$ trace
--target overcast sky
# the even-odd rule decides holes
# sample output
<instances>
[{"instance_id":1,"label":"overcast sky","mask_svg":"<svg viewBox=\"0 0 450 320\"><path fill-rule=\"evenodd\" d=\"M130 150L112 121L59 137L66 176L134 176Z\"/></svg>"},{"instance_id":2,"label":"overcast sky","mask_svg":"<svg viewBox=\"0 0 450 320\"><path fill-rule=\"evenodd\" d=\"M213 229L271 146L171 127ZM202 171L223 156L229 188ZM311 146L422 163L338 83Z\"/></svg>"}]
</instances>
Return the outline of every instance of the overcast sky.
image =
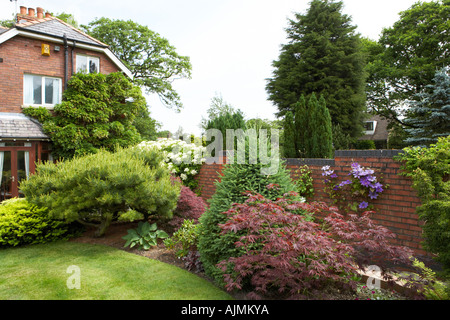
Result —
<instances>
[{"instance_id":1,"label":"overcast sky","mask_svg":"<svg viewBox=\"0 0 450 320\"><path fill-rule=\"evenodd\" d=\"M180 95L184 107L181 113L173 112L162 105L157 97L149 96L148 101L152 117L162 123L164 130L176 131L180 126L187 132L200 135L199 125L214 96L222 96L224 100L233 106L242 110L248 119L257 117L269 119L275 119L276 108L268 101L265 89L266 81L272 74L272 61L278 58L280 45L286 43L287 18L293 18L295 12L305 13L309 6L309 0L168 0L139 0L129 1L107 0L82 0L60 1L38 0L17 0L17 7L41 7L56 14L61 12L72 13L79 24L86 24L96 18L105 17L112 19L132 20L140 24L145 25L165 38L176 48L178 54L189 56L192 64L192 79L175 80L174 87ZM411 7L417 0L344 0L343 13L351 16L353 24L358 27L357 31L363 36L377 40L383 28L392 26L399 18L399 13ZM16 11L16 1L0 0L0 19L10 19Z\"/></svg>"}]
</instances>

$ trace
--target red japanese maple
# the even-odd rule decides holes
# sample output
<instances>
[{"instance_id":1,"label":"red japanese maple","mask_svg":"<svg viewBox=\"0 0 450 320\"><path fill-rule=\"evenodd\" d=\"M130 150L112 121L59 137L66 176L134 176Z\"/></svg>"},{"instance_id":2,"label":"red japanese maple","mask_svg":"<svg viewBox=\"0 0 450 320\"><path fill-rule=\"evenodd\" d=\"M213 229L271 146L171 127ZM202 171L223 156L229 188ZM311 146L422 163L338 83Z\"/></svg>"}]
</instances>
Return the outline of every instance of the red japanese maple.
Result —
<instances>
[{"instance_id":1,"label":"red japanese maple","mask_svg":"<svg viewBox=\"0 0 450 320\"><path fill-rule=\"evenodd\" d=\"M358 269L366 266L369 261L376 261L382 267L385 262L377 258L381 257L396 261L408 262L409 252L404 249L394 247L388 243L388 239L394 236L390 231L383 227L375 225L369 218L369 213L365 213L362 217L353 216L348 220L338 213L337 208L328 206L323 203L303 203L288 197L271 201L258 194L249 194L248 200L243 204L236 204L225 213L230 219L224 224L220 225L223 233L234 232L244 234L235 245L245 252L245 254L222 261L218 265L223 272L227 290L242 289L250 289L250 297L255 298L275 292L294 298L304 295L313 295L330 284L347 288L355 288L356 284L352 277ZM323 223L314 222L312 216L319 211L328 213Z\"/></svg>"}]
</instances>

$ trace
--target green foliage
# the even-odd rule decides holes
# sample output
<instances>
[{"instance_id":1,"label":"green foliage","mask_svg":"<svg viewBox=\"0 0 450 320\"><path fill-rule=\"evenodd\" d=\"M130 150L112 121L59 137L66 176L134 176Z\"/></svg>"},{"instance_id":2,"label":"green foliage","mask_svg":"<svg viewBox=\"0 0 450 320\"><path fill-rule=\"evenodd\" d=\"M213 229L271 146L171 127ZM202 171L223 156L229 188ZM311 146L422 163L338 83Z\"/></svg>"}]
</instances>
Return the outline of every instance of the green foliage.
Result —
<instances>
[{"instance_id":1,"label":"green foliage","mask_svg":"<svg viewBox=\"0 0 450 320\"><path fill-rule=\"evenodd\" d=\"M289 42L283 45L278 60L273 62L274 71L272 78L268 79L266 90L269 94L269 98L278 108L277 116L284 117L288 111L293 111L294 106L299 100L302 94L308 99L313 92L323 95L327 103L333 125L340 124L343 132L353 137L358 136L362 131L362 114L365 109L365 80L364 67L365 63L360 36L354 32L356 27L351 25L351 18L347 15L341 13L343 6L343 1L313 0L306 14L295 14L295 20L289 20L289 25L286 30Z\"/></svg>"},{"instance_id":2,"label":"green foliage","mask_svg":"<svg viewBox=\"0 0 450 320\"><path fill-rule=\"evenodd\" d=\"M437 260L442 263L445 272L450 273L450 178L450 136L443 138L439 138L437 144L431 144L428 148L422 147L411 147L405 148L403 153L396 157L395 159L402 162L402 174L412 178L413 182L413 186L416 190L423 204L416 209L420 219L424 221L423 229L425 242L424 247L431 252L437 254Z\"/></svg>"},{"instance_id":3,"label":"green foliage","mask_svg":"<svg viewBox=\"0 0 450 320\"><path fill-rule=\"evenodd\" d=\"M270 199L274 200L284 194L296 191L296 187L290 177L290 173L281 162L276 174L266 176L261 174L261 169L263 166L261 163L253 164L246 163L242 164L235 162L231 164L224 165L220 182L216 182L216 190L210 201L210 206L199 219L201 225L198 243L198 248L203 265L206 273L218 281L222 278L222 272L215 266L218 262L233 256L237 256L242 253L233 245L239 238L239 234L231 233L222 236L219 224L226 223L227 217L223 213L229 210L234 203L244 203L247 198L247 192L251 191L259 193ZM266 188L271 184L277 184L280 188Z\"/></svg>"},{"instance_id":4,"label":"green foliage","mask_svg":"<svg viewBox=\"0 0 450 320\"><path fill-rule=\"evenodd\" d=\"M227 143L231 143L227 139L227 130L230 129L236 130L239 129L246 130L246 123L242 111L238 110L234 112L227 112L219 115L213 119L208 121L206 126L206 130L210 129L214 129L218 130L222 133L223 143L222 150L227 150ZM234 146L236 146L236 142L234 142Z\"/></svg>"},{"instance_id":5,"label":"green foliage","mask_svg":"<svg viewBox=\"0 0 450 320\"><path fill-rule=\"evenodd\" d=\"M295 104L292 112L288 111L285 118L285 148L286 156L292 158L333 158L333 143L331 118L324 98L321 94L319 101L314 93L312 93L307 103L303 94L299 101Z\"/></svg>"},{"instance_id":6,"label":"green foliage","mask_svg":"<svg viewBox=\"0 0 450 320\"><path fill-rule=\"evenodd\" d=\"M372 140L358 140L353 143L356 150L371 150L376 149L376 146L374 141Z\"/></svg>"},{"instance_id":7,"label":"green foliage","mask_svg":"<svg viewBox=\"0 0 450 320\"><path fill-rule=\"evenodd\" d=\"M368 75L367 84L367 97L368 103L375 112L389 119L393 119L402 124L404 103L409 100L416 100L415 94L421 92L427 85L431 84L436 71L450 64L450 58L448 51L450 47L448 18L450 14L450 4L448 0L437 0L439 1L418 2L414 4L407 10L400 12L399 19L392 27L384 29L378 42L371 41L365 42L366 52L368 56L368 63L365 69Z\"/></svg>"},{"instance_id":8,"label":"green foliage","mask_svg":"<svg viewBox=\"0 0 450 320\"><path fill-rule=\"evenodd\" d=\"M286 116L284 120L284 157L287 158L297 158L297 151L296 146L295 135L294 118L292 112L286 112Z\"/></svg>"},{"instance_id":9,"label":"green foliage","mask_svg":"<svg viewBox=\"0 0 450 320\"><path fill-rule=\"evenodd\" d=\"M0 246L15 246L29 244L45 243L66 238L69 234L69 226L62 221L53 219L50 217L46 208L42 208L30 203L25 199L14 198L0 203Z\"/></svg>"},{"instance_id":10,"label":"green foliage","mask_svg":"<svg viewBox=\"0 0 450 320\"><path fill-rule=\"evenodd\" d=\"M408 147L402 150L405 151L394 158L402 163L402 174L412 178L416 189L421 190L420 194L423 201L426 202L432 199L437 199L448 200L450 192L450 182L448 178L450 174L450 136L438 139L437 143L432 144L428 147ZM426 194L424 190L430 190Z\"/></svg>"},{"instance_id":11,"label":"green foliage","mask_svg":"<svg viewBox=\"0 0 450 320\"><path fill-rule=\"evenodd\" d=\"M309 108L313 111L311 122L309 125L312 130L310 131L312 136L311 138L311 146L310 157L315 158L333 158L332 131L332 126L330 114L325 100L322 94L317 102L316 98L314 93L310 99L310 105L316 105Z\"/></svg>"},{"instance_id":12,"label":"green foliage","mask_svg":"<svg viewBox=\"0 0 450 320\"><path fill-rule=\"evenodd\" d=\"M427 299L432 300L450 300L450 291L448 290L449 286L443 282L438 280L435 272L425 266L425 264L417 259L413 259L413 266L419 270L419 274L417 274L426 285L422 288L420 293L424 295Z\"/></svg>"},{"instance_id":13,"label":"green foliage","mask_svg":"<svg viewBox=\"0 0 450 320\"><path fill-rule=\"evenodd\" d=\"M57 158L69 159L75 156L97 152L101 147L111 151L115 150L118 146L126 148L141 142L141 137L133 124L138 114L144 112L146 108L146 101L139 88L135 86L119 72L106 75L100 74L86 74L80 73L73 76L68 83L68 88L64 91L62 103L55 106L53 117L42 109L35 110L25 109L25 113L31 116L37 116L41 121L45 133L49 135L53 143L53 155Z\"/></svg>"},{"instance_id":14,"label":"green foliage","mask_svg":"<svg viewBox=\"0 0 450 320\"><path fill-rule=\"evenodd\" d=\"M141 150L137 148L128 148L112 153L105 150L100 150L95 154L79 157L56 164L50 162L39 164L36 169L36 174L21 183L21 189L30 202L43 207L48 207L50 217L63 219L67 222L78 221L82 223L95 223L98 227L97 236L103 236L111 222L132 210L143 214L146 219L151 215L170 218L176 206L181 186L171 180L171 176L168 170L161 163L164 157L156 150Z\"/></svg>"},{"instance_id":15,"label":"green foliage","mask_svg":"<svg viewBox=\"0 0 450 320\"><path fill-rule=\"evenodd\" d=\"M150 113L148 109L144 109L139 113L138 113L133 123L134 126L140 135L142 141L149 140L156 140L159 136L158 130L161 128L161 123L157 122L155 119L151 118Z\"/></svg>"},{"instance_id":16,"label":"green foliage","mask_svg":"<svg viewBox=\"0 0 450 320\"><path fill-rule=\"evenodd\" d=\"M425 87L426 91L416 95L419 101L413 101L407 113L407 119L403 122L410 127L405 129L410 136L404 141L410 145L416 145L427 146L432 143L436 143L438 138L450 135L450 77L446 68L436 72L434 79L434 83Z\"/></svg>"},{"instance_id":17,"label":"green foliage","mask_svg":"<svg viewBox=\"0 0 450 320\"><path fill-rule=\"evenodd\" d=\"M311 198L314 196L313 179L311 175L311 171L307 165L304 165L295 170L293 174L293 179L295 184L297 188L296 192L301 196L307 198Z\"/></svg>"},{"instance_id":18,"label":"green foliage","mask_svg":"<svg viewBox=\"0 0 450 320\"><path fill-rule=\"evenodd\" d=\"M379 288L370 288L366 285L358 284L356 292L356 300L402 300L405 298L401 298L395 291L390 291L386 289Z\"/></svg>"},{"instance_id":19,"label":"green foliage","mask_svg":"<svg viewBox=\"0 0 450 320\"><path fill-rule=\"evenodd\" d=\"M172 83L175 79L186 78L190 78L192 68L189 57L179 55L169 41L147 27L130 20L113 20L103 17L95 20L86 25L81 26L85 32L97 39L109 45L111 49L121 61L123 61L133 74L133 81L135 85L145 88L147 93L157 94L162 102L167 106L179 110L183 107L179 95L173 87Z\"/></svg>"},{"instance_id":20,"label":"green foliage","mask_svg":"<svg viewBox=\"0 0 450 320\"><path fill-rule=\"evenodd\" d=\"M351 138L349 134L343 132L342 127L338 124L336 125L332 125L333 148L335 150L346 150L350 149L351 146L354 140L355 139Z\"/></svg>"},{"instance_id":21,"label":"green foliage","mask_svg":"<svg viewBox=\"0 0 450 320\"><path fill-rule=\"evenodd\" d=\"M184 257L188 255L192 251L196 251L198 240L199 231L200 225L193 219L185 219L182 224L180 228L169 238L164 241L166 248L170 250L176 250L175 254L179 257Z\"/></svg>"},{"instance_id":22,"label":"green foliage","mask_svg":"<svg viewBox=\"0 0 450 320\"><path fill-rule=\"evenodd\" d=\"M152 246L156 246L158 239L164 239L168 238L168 234L162 230L158 230L156 223L151 224L147 221L145 222L139 222L136 229L129 229L127 232L129 233L125 236L121 238L127 241L123 247L128 247L132 248L137 245L138 249L149 250Z\"/></svg>"}]
</instances>

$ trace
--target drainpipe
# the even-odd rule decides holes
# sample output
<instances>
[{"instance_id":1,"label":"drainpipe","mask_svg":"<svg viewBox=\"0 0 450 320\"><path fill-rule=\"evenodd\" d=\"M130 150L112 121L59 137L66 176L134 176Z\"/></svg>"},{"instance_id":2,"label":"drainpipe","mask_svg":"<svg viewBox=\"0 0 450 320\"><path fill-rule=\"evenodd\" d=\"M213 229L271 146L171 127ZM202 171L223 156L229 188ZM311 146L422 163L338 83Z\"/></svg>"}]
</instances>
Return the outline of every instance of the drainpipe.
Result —
<instances>
[{"instance_id":1,"label":"drainpipe","mask_svg":"<svg viewBox=\"0 0 450 320\"><path fill-rule=\"evenodd\" d=\"M72 68L71 75L73 76L74 72L75 74L74 58L74 51L76 47L76 42L77 41L73 40L73 44L71 52L71 60Z\"/></svg>"},{"instance_id":2,"label":"drainpipe","mask_svg":"<svg viewBox=\"0 0 450 320\"><path fill-rule=\"evenodd\" d=\"M64 67L64 90L68 89L67 88L68 82L68 47L67 38L66 34L63 35L64 47L65 54Z\"/></svg>"}]
</instances>

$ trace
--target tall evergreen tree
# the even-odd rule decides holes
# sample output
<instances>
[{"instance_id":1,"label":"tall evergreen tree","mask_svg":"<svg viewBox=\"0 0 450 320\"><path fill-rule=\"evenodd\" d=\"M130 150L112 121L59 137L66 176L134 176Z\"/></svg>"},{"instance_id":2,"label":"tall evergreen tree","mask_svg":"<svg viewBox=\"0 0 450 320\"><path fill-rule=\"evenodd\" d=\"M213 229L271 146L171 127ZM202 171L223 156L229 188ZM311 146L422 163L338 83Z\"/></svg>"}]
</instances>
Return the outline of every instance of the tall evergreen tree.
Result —
<instances>
[{"instance_id":1,"label":"tall evergreen tree","mask_svg":"<svg viewBox=\"0 0 450 320\"><path fill-rule=\"evenodd\" d=\"M270 99L278 108L277 116L283 117L287 111L292 111L295 103L299 100L302 94L309 98L312 93L322 94L326 100L333 124L340 124L345 133L349 133L353 137L357 137L362 131L362 120L365 109L365 92L364 57L360 35L355 33L356 27L351 25L351 17L341 13L343 5L341 1L336 2L329 0L312 0L309 9L306 14L296 14L296 20L289 20L287 31L289 42L282 47L278 60L273 62L274 72L272 78L268 79L266 87Z\"/></svg>"},{"instance_id":2,"label":"tall evergreen tree","mask_svg":"<svg viewBox=\"0 0 450 320\"><path fill-rule=\"evenodd\" d=\"M436 143L439 137L445 137L450 135L450 77L445 68L435 73L434 84L425 87L431 91L426 91L416 96L421 100L417 101L413 101L406 118L405 123L411 127L405 130L412 136L405 141L409 144L412 144L424 146L428 146L433 143Z\"/></svg>"},{"instance_id":3,"label":"tall evergreen tree","mask_svg":"<svg viewBox=\"0 0 450 320\"><path fill-rule=\"evenodd\" d=\"M301 158L307 157L308 152L309 148L308 141L308 135L310 131L310 125L309 112L304 95L302 95L299 100L294 106L294 116L295 134L296 156Z\"/></svg>"},{"instance_id":4,"label":"tall evergreen tree","mask_svg":"<svg viewBox=\"0 0 450 320\"><path fill-rule=\"evenodd\" d=\"M314 109L314 113L312 114L311 127L315 129L311 131L311 145L310 156L313 158L333 158L333 141L332 132L331 117L327 107L326 106L326 102L323 96L317 101L314 94L312 97L313 99L312 103L317 105Z\"/></svg>"},{"instance_id":5,"label":"tall evergreen tree","mask_svg":"<svg viewBox=\"0 0 450 320\"><path fill-rule=\"evenodd\" d=\"M288 111L286 115L284 122L284 157L287 158L296 158L298 157L296 145L295 135L294 118L292 112Z\"/></svg>"}]
</instances>

